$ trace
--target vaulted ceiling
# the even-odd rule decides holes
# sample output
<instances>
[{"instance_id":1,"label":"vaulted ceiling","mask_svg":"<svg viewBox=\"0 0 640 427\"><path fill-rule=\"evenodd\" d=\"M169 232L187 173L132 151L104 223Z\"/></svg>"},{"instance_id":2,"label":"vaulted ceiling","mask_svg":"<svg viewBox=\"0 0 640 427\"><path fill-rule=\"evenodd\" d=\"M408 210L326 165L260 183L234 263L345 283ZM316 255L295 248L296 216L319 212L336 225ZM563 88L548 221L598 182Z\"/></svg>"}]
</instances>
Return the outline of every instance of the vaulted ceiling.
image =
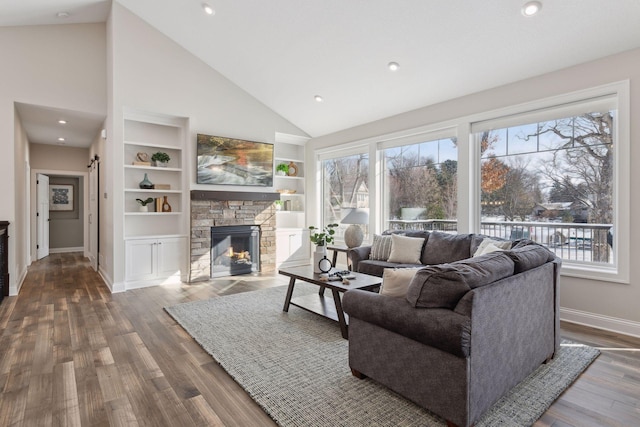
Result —
<instances>
[{"instance_id":1,"label":"vaulted ceiling","mask_svg":"<svg viewBox=\"0 0 640 427\"><path fill-rule=\"evenodd\" d=\"M116 0L121 4L198 57L263 103L312 136L320 136L418 108L570 66L640 46L640 0L540 0L542 8L536 16L526 17L520 12L526 0L272 0ZM0 0L0 25L60 24L105 21L111 2L93 0ZM205 14L202 7L204 1L216 11L213 15ZM400 64L397 72L388 69L390 61ZM57 12L68 12L68 17L56 17ZM315 95L322 96L322 103L314 99Z\"/></svg>"}]
</instances>

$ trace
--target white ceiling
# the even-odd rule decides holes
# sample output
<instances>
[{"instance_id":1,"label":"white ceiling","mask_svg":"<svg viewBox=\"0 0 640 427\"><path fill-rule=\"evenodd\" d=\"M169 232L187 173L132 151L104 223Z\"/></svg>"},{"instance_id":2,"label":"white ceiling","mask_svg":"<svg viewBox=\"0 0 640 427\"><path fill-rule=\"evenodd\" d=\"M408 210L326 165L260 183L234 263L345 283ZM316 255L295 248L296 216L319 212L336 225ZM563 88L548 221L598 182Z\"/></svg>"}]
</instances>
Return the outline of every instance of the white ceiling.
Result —
<instances>
[{"instance_id":1,"label":"white ceiling","mask_svg":"<svg viewBox=\"0 0 640 427\"><path fill-rule=\"evenodd\" d=\"M116 0L197 56L266 105L312 136L316 137L418 108L584 62L640 46L640 0L541 0L543 7L538 16L527 18L520 13L525 0L306 0ZM109 1L89 0L0 0L0 25L18 25L101 21L107 18ZM200 6L207 1L216 11L214 16L205 15ZM393 73L386 68L390 61L398 62L401 68ZM71 12L67 19L55 18L57 11ZM314 95L322 95L324 103L315 102Z\"/></svg>"}]
</instances>

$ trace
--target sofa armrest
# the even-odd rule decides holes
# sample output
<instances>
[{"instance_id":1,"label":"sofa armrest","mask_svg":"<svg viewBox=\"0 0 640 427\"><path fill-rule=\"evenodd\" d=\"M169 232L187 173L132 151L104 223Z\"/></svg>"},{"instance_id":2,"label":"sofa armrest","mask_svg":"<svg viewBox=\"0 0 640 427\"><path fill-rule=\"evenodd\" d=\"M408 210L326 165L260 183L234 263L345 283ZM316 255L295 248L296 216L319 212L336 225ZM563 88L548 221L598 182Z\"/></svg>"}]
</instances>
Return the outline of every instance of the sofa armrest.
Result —
<instances>
[{"instance_id":1,"label":"sofa armrest","mask_svg":"<svg viewBox=\"0 0 640 427\"><path fill-rule=\"evenodd\" d=\"M460 357L467 357L469 353L471 334L470 318L448 309L433 308L429 309L412 307L405 298L392 297L355 289L346 292L342 301L344 311L351 317L367 322L427 345L434 347Z\"/></svg>"},{"instance_id":2,"label":"sofa armrest","mask_svg":"<svg viewBox=\"0 0 640 427\"><path fill-rule=\"evenodd\" d=\"M371 246L359 246L361 247L350 248L347 253L347 256L351 263L353 271L358 272L358 265L360 261L368 259L371 251Z\"/></svg>"}]
</instances>

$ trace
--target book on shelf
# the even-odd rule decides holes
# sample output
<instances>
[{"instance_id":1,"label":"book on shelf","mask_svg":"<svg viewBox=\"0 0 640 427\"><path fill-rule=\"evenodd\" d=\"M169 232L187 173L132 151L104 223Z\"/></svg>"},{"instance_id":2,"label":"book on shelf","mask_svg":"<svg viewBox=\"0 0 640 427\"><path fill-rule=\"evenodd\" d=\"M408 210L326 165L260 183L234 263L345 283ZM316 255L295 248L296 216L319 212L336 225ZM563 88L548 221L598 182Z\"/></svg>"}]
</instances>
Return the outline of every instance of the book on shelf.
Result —
<instances>
[{"instance_id":1,"label":"book on shelf","mask_svg":"<svg viewBox=\"0 0 640 427\"><path fill-rule=\"evenodd\" d=\"M151 162L135 161L131 163L133 164L131 165L138 166L151 166Z\"/></svg>"},{"instance_id":2,"label":"book on shelf","mask_svg":"<svg viewBox=\"0 0 640 427\"><path fill-rule=\"evenodd\" d=\"M158 212L162 212L162 210L163 198L160 197L155 199L155 211Z\"/></svg>"},{"instance_id":3,"label":"book on shelf","mask_svg":"<svg viewBox=\"0 0 640 427\"><path fill-rule=\"evenodd\" d=\"M155 184L154 187L154 189L159 190L169 190L171 189L171 185L169 184Z\"/></svg>"}]
</instances>

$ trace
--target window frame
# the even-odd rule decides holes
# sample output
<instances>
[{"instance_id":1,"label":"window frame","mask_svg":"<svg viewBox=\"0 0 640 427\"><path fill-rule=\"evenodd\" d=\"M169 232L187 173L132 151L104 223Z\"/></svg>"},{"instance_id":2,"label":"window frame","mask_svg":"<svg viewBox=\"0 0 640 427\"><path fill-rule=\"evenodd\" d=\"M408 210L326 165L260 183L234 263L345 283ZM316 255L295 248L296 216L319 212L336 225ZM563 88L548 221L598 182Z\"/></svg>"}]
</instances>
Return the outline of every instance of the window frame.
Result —
<instances>
[{"instance_id":1,"label":"window frame","mask_svg":"<svg viewBox=\"0 0 640 427\"><path fill-rule=\"evenodd\" d=\"M560 112L586 106L602 97L614 96L618 116L614 129L614 140L617 148L614 152L613 198L614 202L613 225L616 231L614 242L615 261L613 266L598 266L586 263L574 264L564 260L561 275L585 279L628 284L630 280L630 207L631 203L630 162L630 83L628 79L599 86L493 110L460 117L445 121L367 138L335 146L316 149L314 153L316 160L316 218L323 216L321 160L365 152L369 153L370 235L382 232L383 170L382 163L383 149L452 136L457 137L458 155L458 187L457 228L459 233L479 232L481 220L480 190L481 168L480 145L475 143L475 134L472 129L482 123L516 118L523 115L532 117L531 123L551 111Z\"/></svg>"}]
</instances>

